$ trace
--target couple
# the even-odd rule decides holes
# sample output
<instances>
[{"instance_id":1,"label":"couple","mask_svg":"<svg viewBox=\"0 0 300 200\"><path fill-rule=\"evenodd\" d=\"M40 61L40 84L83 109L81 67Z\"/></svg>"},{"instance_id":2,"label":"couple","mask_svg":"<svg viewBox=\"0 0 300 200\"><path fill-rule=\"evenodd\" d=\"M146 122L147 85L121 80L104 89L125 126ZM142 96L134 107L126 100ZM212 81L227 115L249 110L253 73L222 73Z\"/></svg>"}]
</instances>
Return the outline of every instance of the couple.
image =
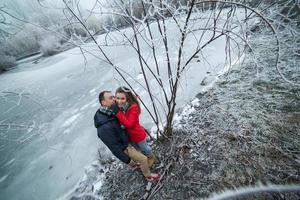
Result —
<instances>
[{"instance_id":1,"label":"couple","mask_svg":"<svg viewBox=\"0 0 300 200\"><path fill-rule=\"evenodd\" d=\"M151 173L150 169L155 160L155 156L153 155L151 147L147 144L146 137L146 133L143 127L139 123L140 107L136 97L128 88L121 87L116 90L115 98L110 91L102 91L99 95L99 99L100 107L97 111L94 117L94 121L98 136L103 142L117 158L132 168L139 166L146 180L152 181L153 180L159 180L160 176L158 173Z\"/></svg>"}]
</instances>

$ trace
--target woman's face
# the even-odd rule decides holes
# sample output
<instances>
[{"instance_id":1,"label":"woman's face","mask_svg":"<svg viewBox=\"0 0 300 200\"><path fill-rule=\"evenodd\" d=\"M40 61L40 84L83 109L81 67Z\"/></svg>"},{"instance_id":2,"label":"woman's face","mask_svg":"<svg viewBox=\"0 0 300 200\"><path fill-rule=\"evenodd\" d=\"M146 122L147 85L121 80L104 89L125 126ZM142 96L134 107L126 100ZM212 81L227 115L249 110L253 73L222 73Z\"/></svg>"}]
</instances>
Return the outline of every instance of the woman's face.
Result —
<instances>
[{"instance_id":1,"label":"woman's face","mask_svg":"<svg viewBox=\"0 0 300 200\"><path fill-rule=\"evenodd\" d=\"M120 106L127 101L125 93L116 93L115 99L118 105Z\"/></svg>"}]
</instances>

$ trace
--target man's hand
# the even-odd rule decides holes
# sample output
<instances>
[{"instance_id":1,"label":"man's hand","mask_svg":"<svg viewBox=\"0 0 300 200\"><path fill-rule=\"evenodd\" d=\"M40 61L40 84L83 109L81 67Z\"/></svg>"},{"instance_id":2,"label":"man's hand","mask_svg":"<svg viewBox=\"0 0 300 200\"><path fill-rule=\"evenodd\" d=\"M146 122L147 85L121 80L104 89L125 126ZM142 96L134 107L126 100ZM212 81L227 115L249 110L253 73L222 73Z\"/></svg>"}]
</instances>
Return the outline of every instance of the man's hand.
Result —
<instances>
[{"instance_id":1,"label":"man's hand","mask_svg":"<svg viewBox=\"0 0 300 200\"><path fill-rule=\"evenodd\" d=\"M119 108L117 103L115 103L113 104L108 108L115 114L118 112Z\"/></svg>"}]
</instances>

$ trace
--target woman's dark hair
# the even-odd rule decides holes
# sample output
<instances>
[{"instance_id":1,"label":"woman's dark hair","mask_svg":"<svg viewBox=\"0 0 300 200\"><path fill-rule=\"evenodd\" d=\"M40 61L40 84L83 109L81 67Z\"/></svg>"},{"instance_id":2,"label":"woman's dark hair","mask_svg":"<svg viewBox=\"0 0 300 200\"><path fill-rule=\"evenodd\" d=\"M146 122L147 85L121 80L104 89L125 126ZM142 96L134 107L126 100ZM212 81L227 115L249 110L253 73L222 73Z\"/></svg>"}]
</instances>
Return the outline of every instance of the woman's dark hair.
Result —
<instances>
[{"instance_id":1,"label":"woman's dark hair","mask_svg":"<svg viewBox=\"0 0 300 200\"><path fill-rule=\"evenodd\" d=\"M116 94L119 93L124 93L126 97L126 99L129 104L129 106L133 104L133 103L137 104L138 108L139 108L139 112L141 112L140 104L139 103L136 96L132 93L130 89L125 87L119 87L118 89L117 87Z\"/></svg>"}]
</instances>

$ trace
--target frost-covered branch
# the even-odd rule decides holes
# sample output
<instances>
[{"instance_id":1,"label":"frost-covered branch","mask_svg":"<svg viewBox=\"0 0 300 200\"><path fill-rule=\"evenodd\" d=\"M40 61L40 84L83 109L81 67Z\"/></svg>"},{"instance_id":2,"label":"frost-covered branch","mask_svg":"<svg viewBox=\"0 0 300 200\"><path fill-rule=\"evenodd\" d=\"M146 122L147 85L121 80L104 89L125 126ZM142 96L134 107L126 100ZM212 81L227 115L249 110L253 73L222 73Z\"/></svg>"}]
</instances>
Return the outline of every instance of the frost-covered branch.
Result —
<instances>
[{"instance_id":1,"label":"frost-covered branch","mask_svg":"<svg viewBox=\"0 0 300 200\"><path fill-rule=\"evenodd\" d=\"M271 185L273 184L264 186L266 185L253 186L238 188L234 190L226 190L225 192L218 194L213 195L209 200L229 200L244 197L249 196L260 193L281 193L279 194L286 193L300 193L300 185Z\"/></svg>"},{"instance_id":2,"label":"frost-covered branch","mask_svg":"<svg viewBox=\"0 0 300 200\"><path fill-rule=\"evenodd\" d=\"M86 62L85 53L89 53L114 68L121 80L135 93L134 88L131 84L132 80L145 91L149 100L146 105L144 99L140 99L159 131L164 125L166 135L172 135L172 124L177 102L177 90L184 89L181 82L186 70L195 65L194 61L198 56L199 67L208 60L203 56L199 59L199 55L203 55L208 48L215 42L220 41L224 43L225 66L229 69L235 62L247 53L259 67L258 56L255 49L249 41L256 31L264 31L269 33L270 37L266 38L270 44L268 48L272 47L274 55L274 65L282 79L297 86L296 78L291 78L284 73L282 67L284 61L282 57L284 53L283 48L288 45L294 49L295 55L299 54L298 49L291 43L285 42L284 38L277 36L284 30L290 32L296 42L299 35L299 30L289 25L288 19L293 19L293 23L297 23L297 18L294 12L298 5L291 1L285 3L280 1L268 4L262 1L250 2L224 1L220 0L188 1L173 2L158 0L116 0L112 1L96 1L86 17L79 6L78 1L64 1L64 16L67 23L64 25L76 31L78 24L86 35L84 39L79 35L73 34L70 40L79 41L76 46L80 48ZM122 65L113 59L104 47L121 47L135 54L133 58L139 66L140 74L143 78L136 80L134 75L124 69ZM103 42L97 41L96 37L99 32L90 30L88 26L88 18L95 15L101 15L103 36ZM88 41L92 41L100 51L100 55L94 52L90 52L82 46ZM273 12L278 6L289 7L278 12ZM197 48L189 49L188 44L195 43ZM270 13L277 16L272 18ZM294 5L293 10L290 5Z\"/></svg>"},{"instance_id":3,"label":"frost-covered branch","mask_svg":"<svg viewBox=\"0 0 300 200\"><path fill-rule=\"evenodd\" d=\"M299 86L300 84L294 82L287 79L283 74L280 69L279 63L280 53L280 43L277 32L274 27L274 26L270 20L268 19L261 13L255 9L242 3L237 2L233 2L214 0L209 0L207 1L206 0L202 1L196 2L200 4L205 3L209 3L213 2L218 3L230 4L240 6L249 10L256 14L261 20L263 20L270 29L274 35L276 43L276 57L275 66L282 79L292 84L297 85Z\"/></svg>"},{"instance_id":4,"label":"frost-covered branch","mask_svg":"<svg viewBox=\"0 0 300 200\"><path fill-rule=\"evenodd\" d=\"M68 5L64 0L64 2L65 4L70 13L73 15L84 28L90 36L95 44L96 44L98 48L102 54L105 58L108 63L113 67L124 81L130 88L134 93L136 93L133 88L120 71L115 65L112 61L107 55L103 49L98 43L95 38L88 29L83 21L81 20L80 19ZM150 115L153 120L156 121L157 121L157 117L155 118L149 110L147 106L142 102L142 103Z\"/></svg>"}]
</instances>

